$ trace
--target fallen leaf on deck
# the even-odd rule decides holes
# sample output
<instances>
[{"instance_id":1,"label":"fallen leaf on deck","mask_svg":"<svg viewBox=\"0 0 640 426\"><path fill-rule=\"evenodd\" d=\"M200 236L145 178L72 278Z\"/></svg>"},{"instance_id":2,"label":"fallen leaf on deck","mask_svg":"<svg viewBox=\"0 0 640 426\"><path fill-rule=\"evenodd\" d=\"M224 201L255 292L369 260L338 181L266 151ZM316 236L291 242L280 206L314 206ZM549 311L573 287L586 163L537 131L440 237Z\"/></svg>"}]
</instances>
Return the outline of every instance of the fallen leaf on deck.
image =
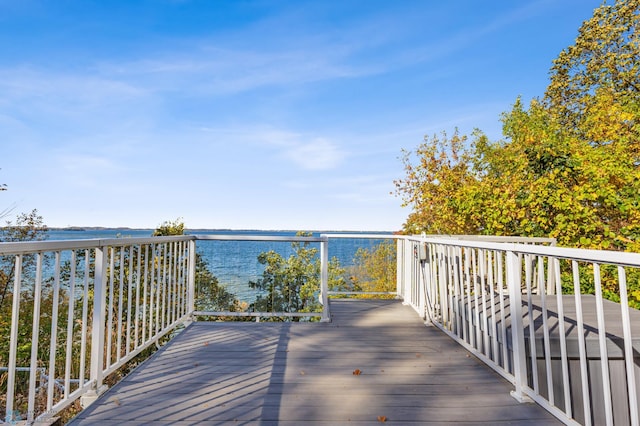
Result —
<instances>
[{"instance_id":1,"label":"fallen leaf on deck","mask_svg":"<svg viewBox=\"0 0 640 426\"><path fill-rule=\"evenodd\" d=\"M387 420L386 416L378 416L377 419L378 421L383 423L387 421Z\"/></svg>"},{"instance_id":2,"label":"fallen leaf on deck","mask_svg":"<svg viewBox=\"0 0 640 426\"><path fill-rule=\"evenodd\" d=\"M355 369L357 370L354 370L352 374L357 376L361 374L363 372L359 369Z\"/></svg>"}]
</instances>

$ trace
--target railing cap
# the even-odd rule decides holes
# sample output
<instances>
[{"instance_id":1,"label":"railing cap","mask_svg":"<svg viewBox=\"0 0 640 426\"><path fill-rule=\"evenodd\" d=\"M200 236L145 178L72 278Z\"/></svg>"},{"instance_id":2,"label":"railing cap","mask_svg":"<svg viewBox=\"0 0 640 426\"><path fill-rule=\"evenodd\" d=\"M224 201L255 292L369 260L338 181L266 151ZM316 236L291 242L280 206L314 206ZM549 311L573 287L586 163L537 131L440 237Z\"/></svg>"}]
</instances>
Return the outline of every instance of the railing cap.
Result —
<instances>
[{"instance_id":1,"label":"railing cap","mask_svg":"<svg viewBox=\"0 0 640 426\"><path fill-rule=\"evenodd\" d=\"M640 267L640 253L634 253L614 251L586 249L536 245L532 244L489 242L454 239L422 237L410 237L411 240L415 241L452 246L458 246L472 248L476 248L506 252L508 251L520 254L527 254L543 256L550 256L562 259L581 261L593 263L610 264L622 266Z\"/></svg>"},{"instance_id":2,"label":"railing cap","mask_svg":"<svg viewBox=\"0 0 640 426\"><path fill-rule=\"evenodd\" d=\"M49 251L67 250L88 249L97 247L114 246L121 246L182 241L195 240L194 236L186 235L182 236L141 237L129 238L91 239L58 240L46 241L4 242L0 242L0 254L18 254L33 253Z\"/></svg>"}]
</instances>

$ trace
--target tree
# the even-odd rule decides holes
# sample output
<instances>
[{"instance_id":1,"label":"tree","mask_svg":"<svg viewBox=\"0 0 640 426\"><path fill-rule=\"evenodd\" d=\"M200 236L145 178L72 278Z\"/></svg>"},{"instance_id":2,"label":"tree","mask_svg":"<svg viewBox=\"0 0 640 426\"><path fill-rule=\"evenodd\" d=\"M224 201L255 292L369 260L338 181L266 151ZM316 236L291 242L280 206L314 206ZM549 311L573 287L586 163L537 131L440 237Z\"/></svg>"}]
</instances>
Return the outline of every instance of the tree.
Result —
<instances>
[{"instance_id":1,"label":"tree","mask_svg":"<svg viewBox=\"0 0 640 426\"><path fill-rule=\"evenodd\" d=\"M40 241L46 240L48 237L47 235L48 229L44 222L43 218L36 209L35 209L28 213L21 213L16 218L15 224L11 221L7 221L5 228L0 228L0 242Z\"/></svg>"},{"instance_id":2,"label":"tree","mask_svg":"<svg viewBox=\"0 0 640 426\"><path fill-rule=\"evenodd\" d=\"M317 255L318 249L310 247L308 242L292 242L293 254L287 258L272 250L267 252L260 253L258 257L259 263L265 265L262 277L255 281L249 281L249 287L262 291L251 307L254 311L263 312L321 312L321 306L318 299L320 288L320 261ZM336 258L330 260L328 267L329 273L329 289L344 285L343 270ZM311 233L297 232L296 236L311 236Z\"/></svg>"},{"instance_id":3,"label":"tree","mask_svg":"<svg viewBox=\"0 0 640 426\"><path fill-rule=\"evenodd\" d=\"M15 223L8 221L5 227L0 229L0 242L42 241L48 238L47 229L42 217L35 208L32 212L19 214L16 218ZM5 299L10 285L13 280L15 272L14 256L0 256L0 308L4 305ZM35 271L35 257L32 255L23 256L22 264L24 276L31 276Z\"/></svg>"},{"instance_id":4,"label":"tree","mask_svg":"<svg viewBox=\"0 0 640 426\"><path fill-rule=\"evenodd\" d=\"M185 225L181 218L171 221L170 220L166 221L161 224L153 231L152 236L175 236L184 235Z\"/></svg>"},{"instance_id":5,"label":"tree","mask_svg":"<svg viewBox=\"0 0 640 426\"><path fill-rule=\"evenodd\" d=\"M406 177L396 181L396 194L413 209L405 225L405 232L545 236L556 237L560 245L579 247L640 251L640 91L640 59L637 27L639 21L640 1L620 0L613 6L604 5L595 10L593 17L582 26L575 44L564 50L554 62L549 86L543 99L534 99L526 109L518 98L511 110L502 116L505 140L493 142L477 130L471 140L456 133L450 137L428 139L413 152L406 152L403 158Z\"/></svg>"},{"instance_id":6,"label":"tree","mask_svg":"<svg viewBox=\"0 0 640 426\"><path fill-rule=\"evenodd\" d=\"M20 299L18 329L17 366L28 366L31 354L31 337L35 295L34 289L36 266L36 255L23 255L22 259L21 280L22 285L20 295L13 294L13 285L15 274L15 256L0 256L0 364L7 365L9 352L10 334L12 323L12 304L14 297ZM0 242L14 242L41 241L47 239L47 227L36 209L30 212L19 214L14 221L7 221L6 227L0 228ZM39 297L40 307L40 334L42 338L38 350L38 359L43 360L48 358L51 331L52 311L54 300L50 279L44 279ZM28 387L28 375L18 375L16 383L16 409L26 411L26 395ZM68 299L68 293L61 291L58 300L59 305L64 305ZM0 375L0 391L6 390L6 372ZM44 410L45 405L41 398L37 398L37 410ZM66 328L65 318L60 318L58 323L61 328ZM43 258L43 265L47 264L47 258L46 254Z\"/></svg>"},{"instance_id":7,"label":"tree","mask_svg":"<svg viewBox=\"0 0 640 426\"><path fill-rule=\"evenodd\" d=\"M436 134L430 139L426 137L424 142L414 152L404 150L402 160L405 166L406 178L396 181L397 194L404 198L403 206L412 206L413 209L405 225L405 231L412 233L426 232L430 234L449 233L472 233L476 226L461 213L465 210L461 198L460 188L466 188L473 184L474 178L469 168L471 160L470 154L466 148L468 137L460 134L456 130L450 139L445 131L439 138ZM413 164L414 155L417 159L417 164Z\"/></svg>"},{"instance_id":8,"label":"tree","mask_svg":"<svg viewBox=\"0 0 640 426\"><path fill-rule=\"evenodd\" d=\"M381 292L394 292L396 289L397 266L396 257L396 246L394 241L389 240L385 240L370 250L362 247L357 250L354 256L354 266L349 268L350 288L348 291Z\"/></svg>"},{"instance_id":9,"label":"tree","mask_svg":"<svg viewBox=\"0 0 640 426\"><path fill-rule=\"evenodd\" d=\"M548 108L556 113L562 126L587 136L589 125L584 128L592 112L595 98L605 96L615 110L608 114L607 123L617 122L616 130L624 130L637 133L638 94L640 93L640 36L638 32L640 24L640 2L636 0L618 0L612 5L604 4L595 10L592 18L584 22L580 29L575 43L563 50L553 62L550 74L550 83L545 94L545 102ZM605 142L594 139L594 143Z\"/></svg>"}]
</instances>

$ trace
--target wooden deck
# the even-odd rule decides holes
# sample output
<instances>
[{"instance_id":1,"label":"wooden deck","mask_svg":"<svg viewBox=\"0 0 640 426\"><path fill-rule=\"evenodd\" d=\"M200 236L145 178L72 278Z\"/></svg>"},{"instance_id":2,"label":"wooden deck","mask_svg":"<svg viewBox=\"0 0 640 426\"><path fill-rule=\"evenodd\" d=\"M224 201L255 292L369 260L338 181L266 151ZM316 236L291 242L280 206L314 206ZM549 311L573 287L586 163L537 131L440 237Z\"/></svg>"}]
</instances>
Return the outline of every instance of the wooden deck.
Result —
<instances>
[{"instance_id":1,"label":"wooden deck","mask_svg":"<svg viewBox=\"0 0 640 426\"><path fill-rule=\"evenodd\" d=\"M425 326L412 309L396 301L332 300L331 305L332 323L194 323L121 382L103 395L70 424L77 425L193 425L197 424L216 425L372 425L384 423L409 425L452 424L516 424L527 425L560 424L554 417L535 404L520 404L510 396L512 386L436 328Z\"/></svg>"}]
</instances>

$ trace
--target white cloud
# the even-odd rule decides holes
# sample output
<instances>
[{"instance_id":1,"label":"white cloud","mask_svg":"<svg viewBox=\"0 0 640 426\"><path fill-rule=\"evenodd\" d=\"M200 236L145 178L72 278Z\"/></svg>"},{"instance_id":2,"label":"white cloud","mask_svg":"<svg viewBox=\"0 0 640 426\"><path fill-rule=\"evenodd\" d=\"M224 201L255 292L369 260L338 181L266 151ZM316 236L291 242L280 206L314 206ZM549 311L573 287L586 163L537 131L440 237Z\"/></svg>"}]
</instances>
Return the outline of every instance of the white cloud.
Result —
<instances>
[{"instance_id":1,"label":"white cloud","mask_svg":"<svg viewBox=\"0 0 640 426\"><path fill-rule=\"evenodd\" d=\"M317 138L311 142L298 144L289 148L285 151L284 155L298 166L306 170L325 170L332 169L340 165L346 157L345 153L332 143L322 138Z\"/></svg>"},{"instance_id":2,"label":"white cloud","mask_svg":"<svg viewBox=\"0 0 640 426\"><path fill-rule=\"evenodd\" d=\"M35 101L40 100L63 102L72 98L75 102L94 103L103 103L108 100L119 99L130 99L146 94L140 88L131 85L119 79L94 75L87 73L76 73L71 71L59 72L48 70L44 71L34 67L16 67L0 69L0 91L3 95L3 100L20 100L31 99Z\"/></svg>"},{"instance_id":3,"label":"white cloud","mask_svg":"<svg viewBox=\"0 0 640 426\"><path fill-rule=\"evenodd\" d=\"M91 154L69 154L65 153L56 155L51 159L50 163L44 166L53 180L68 188L92 189L99 188L104 189L113 178L118 175L119 167L114 163L112 159L103 156Z\"/></svg>"},{"instance_id":4,"label":"white cloud","mask_svg":"<svg viewBox=\"0 0 640 426\"><path fill-rule=\"evenodd\" d=\"M219 47L197 46L181 53L155 53L139 61L102 63L97 67L97 72L108 78L115 78L133 81L151 91L178 91L191 94L233 94L270 86L289 86L333 79L348 78L368 74L371 70L348 65L348 53L338 53L329 46L320 46L289 50L282 48L257 51L250 48L238 48L234 49Z\"/></svg>"},{"instance_id":5,"label":"white cloud","mask_svg":"<svg viewBox=\"0 0 640 426\"><path fill-rule=\"evenodd\" d=\"M319 194L322 194L331 206L337 199L340 203L347 202L353 204L373 206L371 205L395 204L399 204L398 200L390 193L394 190L393 180L397 177L390 174L355 174L332 177L310 178L284 182L283 185L287 190L301 191L312 190ZM351 170L346 170L347 173L354 172Z\"/></svg>"},{"instance_id":6,"label":"white cloud","mask_svg":"<svg viewBox=\"0 0 640 426\"><path fill-rule=\"evenodd\" d=\"M291 130L270 128L266 126L245 127L241 129L218 129L202 128L201 130L207 132L213 132L226 135L226 139L235 140L235 143L257 143L274 150L276 155L292 163L303 170L317 171L334 169L342 164L348 158L348 153L335 143L324 137L317 137L313 138Z\"/></svg>"}]
</instances>

